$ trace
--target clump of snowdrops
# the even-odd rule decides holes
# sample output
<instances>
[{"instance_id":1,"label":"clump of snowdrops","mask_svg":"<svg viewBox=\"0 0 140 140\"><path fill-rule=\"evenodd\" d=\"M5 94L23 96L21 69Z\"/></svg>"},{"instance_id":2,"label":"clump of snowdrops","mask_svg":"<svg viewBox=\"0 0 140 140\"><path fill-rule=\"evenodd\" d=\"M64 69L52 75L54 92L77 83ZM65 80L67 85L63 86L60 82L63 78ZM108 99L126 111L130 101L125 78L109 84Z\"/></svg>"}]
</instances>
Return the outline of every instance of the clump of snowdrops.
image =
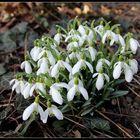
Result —
<instances>
[{"instance_id":1,"label":"clump of snowdrops","mask_svg":"<svg viewBox=\"0 0 140 140\"><path fill-rule=\"evenodd\" d=\"M120 33L120 25L116 24L112 26L109 24L112 23L104 20L100 20L100 22L95 22L94 19L91 23L87 22L82 22L76 18L69 22L66 30L58 25L56 26L57 32L53 37L48 35L44 35L39 39L34 40L34 48L32 48L30 52L26 52L25 59L21 65L21 69L25 70L25 72L20 72L16 74L15 79L11 80L10 83L12 85L12 91L16 91L17 94L21 94L26 100L33 99L33 101L24 111L22 116L23 120L27 120L32 114L39 115L43 123L47 123L48 117L55 117L59 120L63 120L65 112L68 112L73 114L77 113L83 115L89 114L93 114L95 108L99 106L106 100L124 95L128 92L126 91L121 91L117 89L117 85L125 81L127 82L131 82L133 78L133 75L137 73L138 69L138 63L133 57L136 53L137 49L140 45L136 39L134 38L132 33L128 33L122 36Z\"/></svg>"}]
</instances>

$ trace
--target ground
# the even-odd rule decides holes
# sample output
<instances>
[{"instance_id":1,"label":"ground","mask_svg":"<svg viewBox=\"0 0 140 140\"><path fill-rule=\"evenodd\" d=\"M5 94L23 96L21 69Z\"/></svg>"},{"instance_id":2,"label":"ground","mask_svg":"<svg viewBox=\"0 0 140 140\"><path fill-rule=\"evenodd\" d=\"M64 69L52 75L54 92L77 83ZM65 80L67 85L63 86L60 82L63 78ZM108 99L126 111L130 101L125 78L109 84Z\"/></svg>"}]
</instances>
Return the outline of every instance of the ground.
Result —
<instances>
[{"instance_id":1,"label":"ground","mask_svg":"<svg viewBox=\"0 0 140 140\"><path fill-rule=\"evenodd\" d=\"M20 71L20 64L23 60L24 54L24 50L26 49L30 50L33 46L33 41L44 34L48 33L53 36L55 32L55 25L58 24L65 27L68 21L76 16L85 19L96 19L103 17L107 20L111 20L115 23L121 24L122 30L124 32L132 32L136 38L140 41L140 22L139 24L140 16L140 3L135 4L129 3L44 3L33 3L0 3L0 137L70 137L128 137L128 138L140 136L140 91L140 70L134 77L133 81L128 84L121 85L120 88L124 87L129 89L129 93L125 96L108 101L95 111L93 117L86 119L79 116L73 116L70 114L65 114L65 118L64 121L57 121L52 118L50 119L49 123L45 124L39 121L31 121L23 122L21 117L23 111L29 102L22 99L24 98L11 91L11 88L9 84L9 80L12 79L14 74L18 71ZM140 49L136 56L137 61L140 62Z\"/></svg>"}]
</instances>

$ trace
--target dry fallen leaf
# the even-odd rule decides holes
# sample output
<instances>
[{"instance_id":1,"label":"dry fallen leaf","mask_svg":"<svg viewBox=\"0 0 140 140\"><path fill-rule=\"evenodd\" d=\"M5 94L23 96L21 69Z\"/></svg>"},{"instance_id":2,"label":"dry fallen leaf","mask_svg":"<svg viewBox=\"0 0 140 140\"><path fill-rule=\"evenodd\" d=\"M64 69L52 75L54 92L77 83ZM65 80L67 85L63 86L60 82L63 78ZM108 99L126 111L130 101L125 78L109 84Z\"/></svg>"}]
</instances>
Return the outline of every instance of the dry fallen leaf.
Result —
<instances>
[{"instance_id":1,"label":"dry fallen leaf","mask_svg":"<svg viewBox=\"0 0 140 140\"><path fill-rule=\"evenodd\" d=\"M79 138L81 138L81 133L77 130L72 132L74 133L74 137Z\"/></svg>"}]
</instances>

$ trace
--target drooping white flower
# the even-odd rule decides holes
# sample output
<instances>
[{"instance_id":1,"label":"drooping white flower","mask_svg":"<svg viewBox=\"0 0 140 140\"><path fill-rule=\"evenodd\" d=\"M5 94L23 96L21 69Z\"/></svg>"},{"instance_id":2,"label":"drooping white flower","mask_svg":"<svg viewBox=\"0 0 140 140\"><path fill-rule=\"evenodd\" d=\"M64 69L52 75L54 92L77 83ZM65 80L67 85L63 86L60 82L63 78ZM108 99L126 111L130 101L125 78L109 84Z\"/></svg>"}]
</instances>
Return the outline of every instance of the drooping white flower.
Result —
<instances>
[{"instance_id":1,"label":"drooping white flower","mask_svg":"<svg viewBox=\"0 0 140 140\"><path fill-rule=\"evenodd\" d=\"M67 56L66 61L67 62L69 63L69 60L73 60L71 59L77 58L79 61L80 57L80 53L79 55L77 52L73 52Z\"/></svg>"},{"instance_id":2,"label":"drooping white flower","mask_svg":"<svg viewBox=\"0 0 140 140\"><path fill-rule=\"evenodd\" d=\"M104 58L102 58L98 60L96 67L96 71L99 72L101 68L102 70L103 66L104 63L108 65L109 66L110 66L110 62L106 59Z\"/></svg>"},{"instance_id":3,"label":"drooping white flower","mask_svg":"<svg viewBox=\"0 0 140 140\"><path fill-rule=\"evenodd\" d=\"M30 54L32 58L35 62L38 60L38 56L39 54L42 50L43 49L39 47L35 47L31 50Z\"/></svg>"},{"instance_id":4,"label":"drooping white flower","mask_svg":"<svg viewBox=\"0 0 140 140\"><path fill-rule=\"evenodd\" d=\"M24 110L22 117L24 121L25 121L30 117L33 112L39 113L41 119L43 122L44 116L44 112L42 108L38 103L35 102L33 103Z\"/></svg>"},{"instance_id":5,"label":"drooping white flower","mask_svg":"<svg viewBox=\"0 0 140 140\"><path fill-rule=\"evenodd\" d=\"M84 59L80 59L74 66L72 69L72 73L73 75L78 72L79 72L79 71L82 67L86 67L87 66L92 74L93 72L93 68L91 64L85 60Z\"/></svg>"},{"instance_id":6,"label":"drooping white flower","mask_svg":"<svg viewBox=\"0 0 140 140\"><path fill-rule=\"evenodd\" d=\"M30 93L31 88L33 85L31 83L27 82L24 87L23 91L21 91L21 93L24 97L26 99L30 96L29 91Z\"/></svg>"},{"instance_id":7,"label":"drooping white flower","mask_svg":"<svg viewBox=\"0 0 140 140\"><path fill-rule=\"evenodd\" d=\"M129 65L135 75L138 71L138 62L134 59L129 59Z\"/></svg>"},{"instance_id":8,"label":"drooping white flower","mask_svg":"<svg viewBox=\"0 0 140 140\"><path fill-rule=\"evenodd\" d=\"M48 64L48 59L45 57L44 57L40 59L37 64L39 68L37 72L37 75L41 74L42 72L42 74L49 73L50 73L50 70Z\"/></svg>"},{"instance_id":9,"label":"drooping white flower","mask_svg":"<svg viewBox=\"0 0 140 140\"><path fill-rule=\"evenodd\" d=\"M94 28L94 29L100 36L101 38L103 36L104 30L104 26L103 25L99 25Z\"/></svg>"},{"instance_id":10,"label":"drooping white flower","mask_svg":"<svg viewBox=\"0 0 140 140\"><path fill-rule=\"evenodd\" d=\"M38 59L42 58L45 53L47 54L47 58L49 61L49 62L52 66L55 65L56 61L54 57L50 51L46 50L45 49L44 47L43 50L39 53L38 58Z\"/></svg>"},{"instance_id":11,"label":"drooping white flower","mask_svg":"<svg viewBox=\"0 0 140 140\"><path fill-rule=\"evenodd\" d=\"M47 123L48 117L48 116L52 116L53 115L59 120L63 120L63 115L61 111L54 105L51 105L51 107L49 107L44 111L42 121L44 122L42 123Z\"/></svg>"},{"instance_id":12,"label":"drooping white flower","mask_svg":"<svg viewBox=\"0 0 140 140\"><path fill-rule=\"evenodd\" d=\"M78 84L74 83L74 84L69 90L67 94L67 97L68 101L72 101L74 97L77 92L81 93L85 100L89 100L87 99L89 98L87 90L83 87L83 84L80 84L78 79ZM69 84L70 86L70 83ZM72 83L71 82L71 84L72 84Z\"/></svg>"},{"instance_id":13,"label":"drooping white flower","mask_svg":"<svg viewBox=\"0 0 140 140\"><path fill-rule=\"evenodd\" d=\"M62 34L61 33L57 33L54 37L54 39L57 43L57 45L59 45L62 37Z\"/></svg>"},{"instance_id":14,"label":"drooping white flower","mask_svg":"<svg viewBox=\"0 0 140 140\"><path fill-rule=\"evenodd\" d=\"M90 46L89 47L84 49L84 50L88 50L88 51L90 54L91 60L94 61L97 53L96 49Z\"/></svg>"},{"instance_id":15,"label":"drooping white flower","mask_svg":"<svg viewBox=\"0 0 140 140\"><path fill-rule=\"evenodd\" d=\"M22 92L25 84L25 82L23 80L13 79L10 81L10 85L12 85L13 84L13 86L12 86L12 91L14 91L15 89L16 93L18 93L18 94ZM14 84L13 83L14 83Z\"/></svg>"},{"instance_id":16,"label":"drooping white flower","mask_svg":"<svg viewBox=\"0 0 140 140\"><path fill-rule=\"evenodd\" d=\"M120 61L118 63L117 61L114 65L113 75L114 79L118 79L121 75L121 74L123 71L125 75L125 79L127 82L131 82L133 78L133 72L131 68L127 63Z\"/></svg>"},{"instance_id":17,"label":"drooping white flower","mask_svg":"<svg viewBox=\"0 0 140 140\"><path fill-rule=\"evenodd\" d=\"M117 34L119 43L121 44L122 48L124 48L126 44L125 45L125 41L123 37L119 34Z\"/></svg>"},{"instance_id":18,"label":"drooping white flower","mask_svg":"<svg viewBox=\"0 0 140 140\"><path fill-rule=\"evenodd\" d=\"M89 30L89 32L86 38L89 44L93 41L95 42L94 38L94 34L92 30Z\"/></svg>"},{"instance_id":19,"label":"drooping white flower","mask_svg":"<svg viewBox=\"0 0 140 140\"><path fill-rule=\"evenodd\" d=\"M100 90L103 88L104 84L104 80L108 80L106 81L109 82L109 76L107 74L103 73L97 73L93 74L92 78L96 77L98 75L96 83L96 87L99 91Z\"/></svg>"},{"instance_id":20,"label":"drooping white flower","mask_svg":"<svg viewBox=\"0 0 140 140\"><path fill-rule=\"evenodd\" d=\"M59 93L60 88L64 88L69 89L69 87L66 83L62 82L60 83L55 83L50 87L50 91L49 92L52 97L53 100L57 103L61 105L62 105L63 101L63 99L60 92Z\"/></svg>"},{"instance_id":21,"label":"drooping white flower","mask_svg":"<svg viewBox=\"0 0 140 140\"><path fill-rule=\"evenodd\" d=\"M104 34L102 38L102 43L104 44L106 40L106 39L110 39L111 41L110 42L110 46L114 44L113 43L118 41L118 37L115 33L110 30L107 30Z\"/></svg>"},{"instance_id":22,"label":"drooping white flower","mask_svg":"<svg viewBox=\"0 0 140 140\"><path fill-rule=\"evenodd\" d=\"M30 62L25 60L25 62L24 60L21 64L21 69L24 69L25 67L25 71L27 74L31 74L32 72L32 68Z\"/></svg>"},{"instance_id":23,"label":"drooping white flower","mask_svg":"<svg viewBox=\"0 0 140 140\"><path fill-rule=\"evenodd\" d=\"M41 93L39 92L40 95L45 94L46 94L46 90L45 85L44 83L36 82L31 88L29 94L31 97L33 94L34 90L41 91Z\"/></svg>"},{"instance_id":24,"label":"drooping white flower","mask_svg":"<svg viewBox=\"0 0 140 140\"><path fill-rule=\"evenodd\" d=\"M78 42L74 41L75 42L70 42L67 46L67 50L71 51L73 48L78 48L79 47Z\"/></svg>"},{"instance_id":25,"label":"drooping white flower","mask_svg":"<svg viewBox=\"0 0 140 140\"><path fill-rule=\"evenodd\" d=\"M131 50L133 53L134 54L136 54L137 48L140 47L140 45L138 41L136 39L132 38L129 40L129 45L131 46L129 46Z\"/></svg>"},{"instance_id":26,"label":"drooping white flower","mask_svg":"<svg viewBox=\"0 0 140 140\"><path fill-rule=\"evenodd\" d=\"M56 77L61 67L62 68L66 68L70 73L72 71L72 67L70 66L71 65L66 62L62 60L58 60L58 62L52 67L51 74L52 77Z\"/></svg>"},{"instance_id":27,"label":"drooping white flower","mask_svg":"<svg viewBox=\"0 0 140 140\"><path fill-rule=\"evenodd\" d=\"M85 35L86 33L86 31L83 25L79 25L77 32L78 30L81 35Z\"/></svg>"}]
</instances>

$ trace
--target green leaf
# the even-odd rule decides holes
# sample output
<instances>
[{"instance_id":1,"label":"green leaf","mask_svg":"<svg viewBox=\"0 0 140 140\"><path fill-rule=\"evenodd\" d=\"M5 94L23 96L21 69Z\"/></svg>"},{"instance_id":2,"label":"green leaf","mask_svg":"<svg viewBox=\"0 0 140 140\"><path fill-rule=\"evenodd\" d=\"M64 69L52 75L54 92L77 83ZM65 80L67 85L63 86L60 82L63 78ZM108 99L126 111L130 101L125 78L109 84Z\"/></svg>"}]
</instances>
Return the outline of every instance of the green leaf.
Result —
<instances>
[{"instance_id":1,"label":"green leaf","mask_svg":"<svg viewBox=\"0 0 140 140\"><path fill-rule=\"evenodd\" d=\"M125 82L125 79L119 79L114 82L114 86Z\"/></svg>"},{"instance_id":2,"label":"green leaf","mask_svg":"<svg viewBox=\"0 0 140 140\"><path fill-rule=\"evenodd\" d=\"M94 107L89 106L87 107L82 111L81 116L83 116L90 113L92 110L93 112Z\"/></svg>"},{"instance_id":3,"label":"green leaf","mask_svg":"<svg viewBox=\"0 0 140 140\"><path fill-rule=\"evenodd\" d=\"M95 128L102 130L109 131L110 129L109 121L105 120L101 118L93 118L89 117L91 118L85 118L85 121L84 122L86 126L92 129Z\"/></svg>"},{"instance_id":4,"label":"green leaf","mask_svg":"<svg viewBox=\"0 0 140 140\"><path fill-rule=\"evenodd\" d=\"M122 90L118 90L120 91L116 91L111 94L112 97L109 98L114 98L126 95L126 93L127 95L129 91L123 90L125 91Z\"/></svg>"}]
</instances>

